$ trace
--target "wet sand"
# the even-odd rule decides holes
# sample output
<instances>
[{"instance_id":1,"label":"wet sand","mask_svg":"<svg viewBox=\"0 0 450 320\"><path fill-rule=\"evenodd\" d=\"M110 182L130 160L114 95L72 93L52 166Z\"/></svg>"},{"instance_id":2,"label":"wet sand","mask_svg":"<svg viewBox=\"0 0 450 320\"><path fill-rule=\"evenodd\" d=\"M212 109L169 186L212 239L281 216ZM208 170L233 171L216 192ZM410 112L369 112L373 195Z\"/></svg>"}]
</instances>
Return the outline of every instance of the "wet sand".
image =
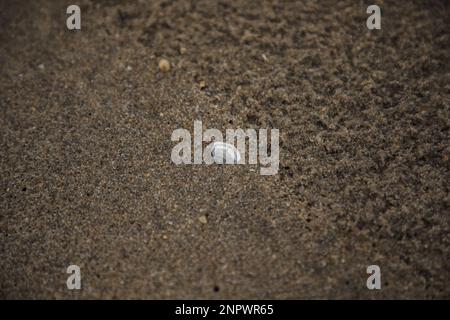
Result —
<instances>
[{"instance_id":1,"label":"wet sand","mask_svg":"<svg viewBox=\"0 0 450 320\"><path fill-rule=\"evenodd\" d=\"M66 30L66 4L60 1L1 1L0 152L0 297L13 299L146 298L264 299L332 298L336 299L450 298L449 137L450 81L450 8L445 1L420 2L376 1L382 7L382 30L367 30L365 1L310 1L298 2L258 1L82 1L80 31ZM260 176L258 166L174 165L171 161L171 133L178 128L192 130L195 119L212 128L276 128L280 130L280 170L276 176ZM73 263L81 267L82 291L68 291L66 268ZM382 290L366 289L366 267L373 264L381 266ZM162 57L171 63L170 71L161 72L157 65Z\"/></svg>"}]
</instances>

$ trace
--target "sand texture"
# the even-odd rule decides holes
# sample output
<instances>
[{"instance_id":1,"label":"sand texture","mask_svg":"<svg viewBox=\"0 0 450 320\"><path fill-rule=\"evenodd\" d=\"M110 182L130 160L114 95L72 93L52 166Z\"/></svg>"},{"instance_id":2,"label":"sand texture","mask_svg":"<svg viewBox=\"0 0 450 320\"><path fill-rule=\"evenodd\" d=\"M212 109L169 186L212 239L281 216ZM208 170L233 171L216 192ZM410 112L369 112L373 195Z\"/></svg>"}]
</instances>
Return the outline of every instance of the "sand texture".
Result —
<instances>
[{"instance_id":1,"label":"sand texture","mask_svg":"<svg viewBox=\"0 0 450 320\"><path fill-rule=\"evenodd\" d=\"M330 298L341 299L450 298L449 140L450 98L450 7L448 1L375 1L382 9L382 29L370 31L366 26L368 2L360 1L113 1L81 1L81 31L68 31L65 1L1 1L0 6L1 41L0 56L0 188L0 297L12 299L213 298L269 299ZM276 128L280 130L280 170L276 176L260 176L258 166L174 165L171 161L171 133L178 128L193 130L194 119L211 128ZM373 264L381 266L383 289L370 291L366 286L366 267ZM81 267L82 290L68 291L66 268L73 263Z\"/></svg>"}]
</instances>

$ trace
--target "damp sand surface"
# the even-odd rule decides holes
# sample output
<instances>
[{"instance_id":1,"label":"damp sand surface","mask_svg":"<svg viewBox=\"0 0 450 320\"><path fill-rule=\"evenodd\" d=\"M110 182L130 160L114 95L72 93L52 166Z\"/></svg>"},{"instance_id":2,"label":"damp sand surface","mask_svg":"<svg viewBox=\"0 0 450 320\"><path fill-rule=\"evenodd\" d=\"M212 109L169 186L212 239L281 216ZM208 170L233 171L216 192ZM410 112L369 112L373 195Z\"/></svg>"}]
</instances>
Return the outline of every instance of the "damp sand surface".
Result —
<instances>
[{"instance_id":1,"label":"damp sand surface","mask_svg":"<svg viewBox=\"0 0 450 320\"><path fill-rule=\"evenodd\" d=\"M253 1L81 1L81 31L66 30L66 5L60 1L1 1L0 135L1 139L0 168L0 298L213 298L272 299L323 298L448 298L450 294L449 142L450 64L449 5L444 1L379 1L382 11L382 30L368 31L365 1L313 1L303 2ZM195 119L210 128L275 128L280 130L280 167L277 176L260 176L258 166L175 166L170 160L172 131L180 127L192 130ZM73 263L81 267L82 289L74 292L66 289L66 268ZM366 267L375 264L382 268L382 290L368 291Z\"/></svg>"}]
</instances>

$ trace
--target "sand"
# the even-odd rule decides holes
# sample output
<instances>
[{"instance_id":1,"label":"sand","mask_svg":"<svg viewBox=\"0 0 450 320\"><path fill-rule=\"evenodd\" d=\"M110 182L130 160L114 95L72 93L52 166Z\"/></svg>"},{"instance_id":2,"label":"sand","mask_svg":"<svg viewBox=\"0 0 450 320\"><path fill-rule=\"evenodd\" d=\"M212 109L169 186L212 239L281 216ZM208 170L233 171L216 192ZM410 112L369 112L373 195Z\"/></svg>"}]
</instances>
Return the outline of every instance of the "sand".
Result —
<instances>
[{"instance_id":1,"label":"sand","mask_svg":"<svg viewBox=\"0 0 450 320\"><path fill-rule=\"evenodd\" d=\"M212 298L271 299L330 298L337 299L450 298L449 138L450 85L450 8L447 1L375 1L382 8L382 29L369 31L366 26L368 2L360 1L123 1L81 1L81 31L66 29L66 5L60 1L10 1L0 1L1 42L0 117L1 152L0 157L0 297L11 299L123 299ZM194 119L211 128L276 128L280 130L280 172L273 176L260 176L258 166L174 165L171 161L171 133L178 128L192 130ZM81 267L82 289L71 291L66 288L66 268L73 263ZM366 289L366 267L375 264L381 267L382 290ZM161 73L159 60L168 59L171 68Z\"/></svg>"}]
</instances>

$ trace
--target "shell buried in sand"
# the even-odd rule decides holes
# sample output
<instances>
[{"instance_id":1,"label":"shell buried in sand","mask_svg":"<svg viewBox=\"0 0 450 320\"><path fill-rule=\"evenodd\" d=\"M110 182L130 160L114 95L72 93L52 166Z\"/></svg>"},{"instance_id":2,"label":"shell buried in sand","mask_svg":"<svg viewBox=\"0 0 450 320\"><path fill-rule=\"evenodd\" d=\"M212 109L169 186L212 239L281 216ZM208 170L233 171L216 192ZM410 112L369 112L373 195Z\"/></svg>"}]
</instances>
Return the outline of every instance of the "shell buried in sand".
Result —
<instances>
[{"instance_id":1,"label":"shell buried in sand","mask_svg":"<svg viewBox=\"0 0 450 320\"><path fill-rule=\"evenodd\" d=\"M230 144L222 142L214 142L211 149L211 154L214 159L215 164L238 164L241 158L240 154L236 147Z\"/></svg>"}]
</instances>

